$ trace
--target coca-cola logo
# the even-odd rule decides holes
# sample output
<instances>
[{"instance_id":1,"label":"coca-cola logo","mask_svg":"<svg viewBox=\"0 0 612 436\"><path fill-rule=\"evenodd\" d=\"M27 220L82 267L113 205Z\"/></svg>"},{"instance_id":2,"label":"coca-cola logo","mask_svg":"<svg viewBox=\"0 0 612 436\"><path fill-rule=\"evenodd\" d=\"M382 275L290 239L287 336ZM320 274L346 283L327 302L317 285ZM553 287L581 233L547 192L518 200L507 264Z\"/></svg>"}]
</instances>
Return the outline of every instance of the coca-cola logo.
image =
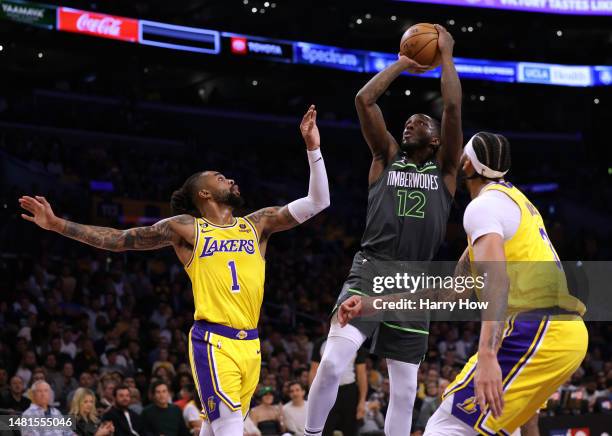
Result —
<instances>
[{"instance_id":1,"label":"coca-cola logo","mask_svg":"<svg viewBox=\"0 0 612 436\"><path fill-rule=\"evenodd\" d=\"M105 38L119 39L126 41L134 42L138 41L139 30L138 20L128 18L96 13L64 7L60 7L58 17L58 30L67 31L94 35Z\"/></svg>"},{"instance_id":2,"label":"coca-cola logo","mask_svg":"<svg viewBox=\"0 0 612 436\"><path fill-rule=\"evenodd\" d=\"M87 31L93 33L118 37L120 35L122 20L121 20L108 16L101 18L96 18L92 17L87 12L78 18L76 25L78 30L83 31Z\"/></svg>"}]
</instances>

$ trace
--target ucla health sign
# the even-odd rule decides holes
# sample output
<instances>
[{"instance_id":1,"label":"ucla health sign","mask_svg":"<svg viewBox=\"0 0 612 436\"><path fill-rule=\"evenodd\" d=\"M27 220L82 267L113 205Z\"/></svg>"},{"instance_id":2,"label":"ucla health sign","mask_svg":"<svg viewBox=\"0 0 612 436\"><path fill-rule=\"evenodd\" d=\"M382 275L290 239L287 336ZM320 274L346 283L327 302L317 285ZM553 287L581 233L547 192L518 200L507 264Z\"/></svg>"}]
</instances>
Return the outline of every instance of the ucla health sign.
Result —
<instances>
[{"instance_id":1,"label":"ucla health sign","mask_svg":"<svg viewBox=\"0 0 612 436\"><path fill-rule=\"evenodd\" d=\"M535 12L548 13L580 15L612 15L612 0L396 0L398 1L463 6L500 9Z\"/></svg>"},{"instance_id":2,"label":"ucla health sign","mask_svg":"<svg viewBox=\"0 0 612 436\"><path fill-rule=\"evenodd\" d=\"M551 85L571 86L580 87L592 86L594 81L592 74L592 69L588 66L574 66L547 64L529 63L522 62L518 64L518 81L525 83L535 83Z\"/></svg>"}]
</instances>

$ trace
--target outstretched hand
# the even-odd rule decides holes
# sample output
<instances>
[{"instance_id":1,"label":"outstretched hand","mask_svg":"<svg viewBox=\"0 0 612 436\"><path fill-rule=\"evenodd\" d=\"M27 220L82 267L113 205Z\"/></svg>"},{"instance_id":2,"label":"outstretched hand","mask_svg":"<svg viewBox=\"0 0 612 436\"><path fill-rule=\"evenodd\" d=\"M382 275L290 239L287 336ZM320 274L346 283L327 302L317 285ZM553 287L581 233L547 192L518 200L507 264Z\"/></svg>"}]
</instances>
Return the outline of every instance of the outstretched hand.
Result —
<instances>
[{"instance_id":1,"label":"outstretched hand","mask_svg":"<svg viewBox=\"0 0 612 436\"><path fill-rule=\"evenodd\" d=\"M315 105L311 105L308 110L304 116L300 125L300 129L308 150L311 151L320 148L320 136L316 120L317 113Z\"/></svg>"},{"instance_id":2,"label":"outstretched hand","mask_svg":"<svg viewBox=\"0 0 612 436\"><path fill-rule=\"evenodd\" d=\"M34 223L46 230L54 230L57 226L59 219L55 215L49 203L44 197L40 196L31 197L29 196L24 196L18 199L21 207L33 215L21 214L21 217L26 220Z\"/></svg>"},{"instance_id":3,"label":"outstretched hand","mask_svg":"<svg viewBox=\"0 0 612 436\"><path fill-rule=\"evenodd\" d=\"M413 74L421 74L429 70L430 68L429 66L425 66L420 64L414 60L400 53L398 55L398 59L403 65L405 70Z\"/></svg>"},{"instance_id":4,"label":"outstretched hand","mask_svg":"<svg viewBox=\"0 0 612 436\"><path fill-rule=\"evenodd\" d=\"M361 316L363 307L362 300L361 296L352 296L341 304L338 310L338 319L341 326L342 327L346 326L350 320L355 318Z\"/></svg>"}]
</instances>

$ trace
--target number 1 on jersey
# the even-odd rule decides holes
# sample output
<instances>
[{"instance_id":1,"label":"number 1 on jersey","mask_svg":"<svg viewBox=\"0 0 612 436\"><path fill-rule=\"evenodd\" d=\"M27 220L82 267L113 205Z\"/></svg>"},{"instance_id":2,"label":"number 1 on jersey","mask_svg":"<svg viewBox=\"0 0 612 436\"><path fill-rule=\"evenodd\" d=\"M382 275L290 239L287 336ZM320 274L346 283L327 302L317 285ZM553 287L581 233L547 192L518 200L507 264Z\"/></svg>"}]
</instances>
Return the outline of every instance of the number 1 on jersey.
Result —
<instances>
[{"instance_id":1,"label":"number 1 on jersey","mask_svg":"<svg viewBox=\"0 0 612 436\"><path fill-rule=\"evenodd\" d=\"M232 281L231 292L235 293L239 293L240 291L240 286L238 282L237 272L235 262L232 260L228 262L228 267L230 270L232 278Z\"/></svg>"}]
</instances>

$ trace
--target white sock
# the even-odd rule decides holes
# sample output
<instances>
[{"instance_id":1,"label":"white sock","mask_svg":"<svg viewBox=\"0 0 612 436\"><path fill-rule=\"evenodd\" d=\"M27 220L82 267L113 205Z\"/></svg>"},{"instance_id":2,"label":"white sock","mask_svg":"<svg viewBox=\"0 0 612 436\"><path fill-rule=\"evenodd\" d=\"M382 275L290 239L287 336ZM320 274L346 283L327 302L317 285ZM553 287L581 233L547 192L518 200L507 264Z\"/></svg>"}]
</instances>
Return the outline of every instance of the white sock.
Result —
<instances>
[{"instance_id":1,"label":"white sock","mask_svg":"<svg viewBox=\"0 0 612 436\"><path fill-rule=\"evenodd\" d=\"M244 430L244 426L242 412L241 410L235 411L230 410L224 402L220 402L219 407L220 417L213 421L211 424L214 436L243 436Z\"/></svg>"},{"instance_id":2,"label":"white sock","mask_svg":"<svg viewBox=\"0 0 612 436\"><path fill-rule=\"evenodd\" d=\"M390 399L387 411L384 430L386 436L404 436L410 434L414 401L416 396L417 384L418 365L387 359L390 387Z\"/></svg>"},{"instance_id":3,"label":"white sock","mask_svg":"<svg viewBox=\"0 0 612 436\"><path fill-rule=\"evenodd\" d=\"M366 337L360 333L357 340L336 336L329 336L327 340L322 358L315 377L309 392L307 406L307 417L304 436L321 436L328 415L336 400L340 381L340 377L357 352ZM348 325L343 329L350 329L346 333L353 329L358 332L355 327Z\"/></svg>"}]
</instances>

